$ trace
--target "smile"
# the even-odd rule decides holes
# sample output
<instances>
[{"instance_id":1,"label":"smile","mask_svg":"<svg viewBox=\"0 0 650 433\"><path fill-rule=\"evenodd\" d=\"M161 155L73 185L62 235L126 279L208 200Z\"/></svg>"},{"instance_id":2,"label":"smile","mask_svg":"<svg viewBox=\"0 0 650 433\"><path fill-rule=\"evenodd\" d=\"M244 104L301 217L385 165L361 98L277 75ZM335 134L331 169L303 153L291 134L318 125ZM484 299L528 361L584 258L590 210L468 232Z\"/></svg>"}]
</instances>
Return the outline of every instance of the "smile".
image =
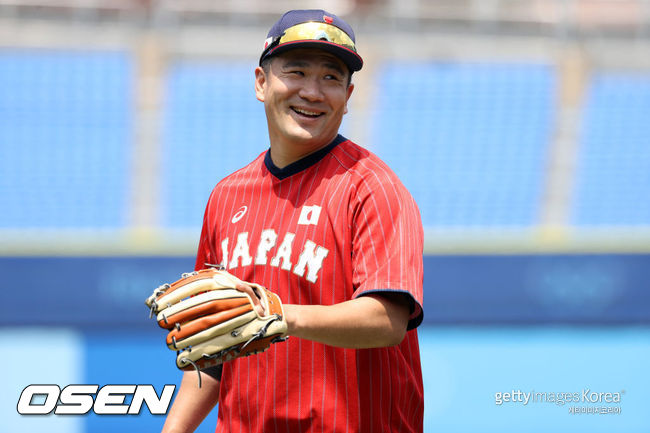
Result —
<instances>
[{"instance_id":1,"label":"smile","mask_svg":"<svg viewBox=\"0 0 650 433\"><path fill-rule=\"evenodd\" d=\"M315 118L320 116L324 114L323 112L317 112L304 109L293 106L290 108L295 112L303 116L306 116L311 118Z\"/></svg>"}]
</instances>

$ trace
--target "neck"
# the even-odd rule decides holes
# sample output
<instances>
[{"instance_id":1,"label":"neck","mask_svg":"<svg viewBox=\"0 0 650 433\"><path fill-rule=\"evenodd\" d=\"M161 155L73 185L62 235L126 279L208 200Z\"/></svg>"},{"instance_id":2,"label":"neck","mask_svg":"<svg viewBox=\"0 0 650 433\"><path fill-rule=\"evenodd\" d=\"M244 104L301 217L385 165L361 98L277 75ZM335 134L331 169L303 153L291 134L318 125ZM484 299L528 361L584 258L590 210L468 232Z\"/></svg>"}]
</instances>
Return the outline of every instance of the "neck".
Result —
<instances>
[{"instance_id":1,"label":"neck","mask_svg":"<svg viewBox=\"0 0 650 433\"><path fill-rule=\"evenodd\" d=\"M314 153L330 144L335 139L337 135L334 136L326 140L313 141L307 142L300 146L292 145L285 145L283 141L275 140L271 140L270 151L271 160L276 167L281 169Z\"/></svg>"}]
</instances>

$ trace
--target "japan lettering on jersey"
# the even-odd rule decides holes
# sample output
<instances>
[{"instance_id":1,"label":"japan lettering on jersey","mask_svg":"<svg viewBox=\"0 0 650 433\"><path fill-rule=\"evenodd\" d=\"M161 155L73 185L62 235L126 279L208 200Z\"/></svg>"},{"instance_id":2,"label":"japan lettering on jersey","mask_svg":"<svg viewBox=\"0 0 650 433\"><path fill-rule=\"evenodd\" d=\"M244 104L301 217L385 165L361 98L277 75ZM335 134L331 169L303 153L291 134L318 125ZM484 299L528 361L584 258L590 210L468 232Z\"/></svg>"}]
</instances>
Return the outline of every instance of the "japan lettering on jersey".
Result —
<instances>
[{"instance_id":1,"label":"japan lettering on jersey","mask_svg":"<svg viewBox=\"0 0 650 433\"><path fill-rule=\"evenodd\" d=\"M411 301L412 311L406 338L399 346L360 350L337 348L297 338L273 346L264 353L223 364L217 432L289 432L309 430L335 432L422 431L423 393L416 327L422 321L422 227L417 206L408 192L390 169L373 154L340 136L331 145L283 169L274 166L268 153L260 155L255 161L221 181L213 190L206 209L196 268L204 268L206 263L221 264L241 279L258 283L277 293L284 303L332 305L367 294L387 291L404 293Z\"/></svg>"}]
</instances>

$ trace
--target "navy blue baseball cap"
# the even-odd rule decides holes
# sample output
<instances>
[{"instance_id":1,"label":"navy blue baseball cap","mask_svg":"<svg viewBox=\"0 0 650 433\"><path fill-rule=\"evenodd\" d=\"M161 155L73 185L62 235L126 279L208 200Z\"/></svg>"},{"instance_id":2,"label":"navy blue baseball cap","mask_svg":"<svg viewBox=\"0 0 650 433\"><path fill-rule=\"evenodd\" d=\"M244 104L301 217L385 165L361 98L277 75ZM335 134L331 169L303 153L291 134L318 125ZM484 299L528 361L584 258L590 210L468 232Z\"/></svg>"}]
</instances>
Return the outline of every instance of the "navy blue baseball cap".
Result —
<instances>
[{"instance_id":1,"label":"navy blue baseball cap","mask_svg":"<svg viewBox=\"0 0 650 433\"><path fill-rule=\"evenodd\" d=\"M355 45L355 36L351 27L342 19L323 10L292 10L285 13L273 26L268 33L260 59L260 66L264 59L295 48L320 48L337 56L347 65L351 72L358 71L362 68L363 61L357 52Z\"/></svg>"}]
</instances>

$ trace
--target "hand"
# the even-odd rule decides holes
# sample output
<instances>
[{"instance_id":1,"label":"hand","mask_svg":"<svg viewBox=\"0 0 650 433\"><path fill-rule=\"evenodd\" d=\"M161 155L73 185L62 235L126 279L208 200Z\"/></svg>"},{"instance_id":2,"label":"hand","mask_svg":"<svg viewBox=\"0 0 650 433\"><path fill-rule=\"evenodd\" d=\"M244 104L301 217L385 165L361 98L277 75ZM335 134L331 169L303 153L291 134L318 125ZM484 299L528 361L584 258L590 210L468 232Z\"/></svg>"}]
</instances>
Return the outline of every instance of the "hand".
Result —
<instances>
[{"instance_id":1,"label":"hand","mask_svg":"<svg viewBox=\"0 0 650 433\"><path fill-rule=\"evenodd\" d=\"M263 316L267 313L264 305L262 304L260 296L257 291L254 287L244 283L236 284L236 289L249 295L253 302L254 309L258 315Z\"/></svg>"},{"instance_id":2,"label":"hand","mask_svg":"<svg viewBox=\"0 0 650 433\"><path fill-rule=\"evenodd\" d=\"M156 320L159 326L169 331L166 338L167 346L177 353L176 364L179 369L186 370L193 368L197 371L238 358L264 352L272 344L286 340L287 323L285 322L281 299L276 294L257 284L243 281L221 269L208 268L199 271L183 274L182 278L170 284L165 284L155 289L152 294L145 302L150 308L150 313L156 315Z\"/></svg>"}]
</instances>

